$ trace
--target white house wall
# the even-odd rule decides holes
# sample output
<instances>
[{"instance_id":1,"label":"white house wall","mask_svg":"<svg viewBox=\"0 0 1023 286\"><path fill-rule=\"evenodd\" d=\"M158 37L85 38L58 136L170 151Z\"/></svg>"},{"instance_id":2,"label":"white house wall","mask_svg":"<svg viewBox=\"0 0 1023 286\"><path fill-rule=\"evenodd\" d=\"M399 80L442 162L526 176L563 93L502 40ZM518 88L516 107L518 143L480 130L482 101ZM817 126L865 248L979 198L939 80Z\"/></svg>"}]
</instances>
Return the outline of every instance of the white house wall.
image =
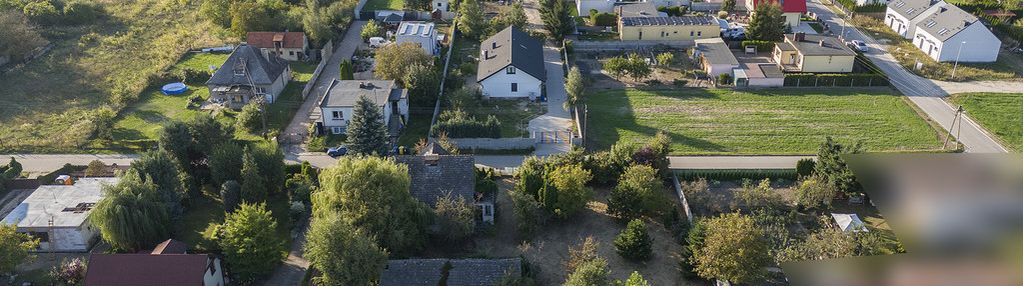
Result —
<instances>
[{"instance_id":1,"label":"white house wall","mask_svg":"<svg viewBox=\"0 0 1023 286\"><path fill-rule=\"evenodd\" d=\"M962 52L959 56L959 62L993 62L997 60L999 49L1001 44L1000 40L996 37L982 24L979 21L974 23L947 40L937 60L944 62L955 61L961 45L962 47Z\"/></svg>"},{"instance_id":2,"label":"white house wall","mask_svg":"<svg viewBox=\"0 0 1023 286\"><path fill-rule=\"evenodd\" d=\"M208 268L204 275L204 286L221 286L225 285L223 268L222 270L220 260L216 258L213 258L208 261L213 264L212 271Z\"/></svg>"},{"instance_id":3,"label":"white house wall","mask_svg":"<svg viewBox=\"0 0 1023 286\"><path fill-rule=\"evenodd\" d=\"M922 51L928 56L936 60L940 61L940 56L943 43L930 34L926 31L922 29L917 29L915 36L913 38L913 45Z\"/></svg>"},{"instance_id":4,"label":"white house wall","mask_svg":"<svg viewBox=\"0 0 1023 286\"><path fill-rule=\"evenodd\" d=\"M353 107L321 107L321 116L324 127L328 128L333 127L346 127L348 122L350 122L353 110ZM333 111L342 111L342 119L333 119Z\"/></svg>"},{"instance_id":5,"label":"white house wall","mask_svg":"<svg viewBox=\"0 0 1023 286\"><path fill-rule=\"evenodd\" d=\"M916 28L909 25L910 21L904 17L894 11L893 7L888 7L886 12L886 16L884 20L886 25L898 34L907 39L912 39L911 31Z\"/></svg>"},{"instance_id":6,"label":"white house wall","mask_svg":"<svg viewBox=\"0 0 1023 286\"><path fill-rule=\"evenodd\" d=\"M399 44L409 42L416 43L429 55L435 55L436 41L436 37L425 37L417 35L398 35L396 38L396 43Z\"/></svg>"},{"instance_id":7,"label":"white house wall","mask_svg":"<svg viewBox=\"0 0 1023 286\"><path fill-rule=\"evenodd\" d=\"M907 39L913 39L920 22L927 18L941 8L948 4L943 1L939 1L919 14L914 19L908 19L894 12L892 8L888 7L886 11L887 15L892 16L896 19L900 20L904 23L904 27L901 33L896 22L887 16L885 17L885 23L895 31Z\"/></svg>"},{"instance_id":8,"label":"white house wall","mask_svg":"<svg viewBox=\"0 0 1023 286\"><path fill-rule=\"evenodd\" d=\"M39 242L39 252L84 252L88 250L89 243L95 234L90 228L86 227L80 229L75 227L54 227L50 232L48 242ZM34 232L48 232L48 228L42 227L40 228L19 228L18 231L23 233Z\"/></svg>"},{"instance_id":9,"label":"white house wall","mask_svg":"<svg viewBox=\"0 0 1023 286\"><path fill-rule=\"evenodd\" d=\"M507 74L503 69L486 79L480 83L484 97L507 98L519 98L532 96L537 97L541 96L542 81L521 70L517 70L516 74ZM517 83L517 92L511 92L511 83Z\"/></svg>"}]
</instances>

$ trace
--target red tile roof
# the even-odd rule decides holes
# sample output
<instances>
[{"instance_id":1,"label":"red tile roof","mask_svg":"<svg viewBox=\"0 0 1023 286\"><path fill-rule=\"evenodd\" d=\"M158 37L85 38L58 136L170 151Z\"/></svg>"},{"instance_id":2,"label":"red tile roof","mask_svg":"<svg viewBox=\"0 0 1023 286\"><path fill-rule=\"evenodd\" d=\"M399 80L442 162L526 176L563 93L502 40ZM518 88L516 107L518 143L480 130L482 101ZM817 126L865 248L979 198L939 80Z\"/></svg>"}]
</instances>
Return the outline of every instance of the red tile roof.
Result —
<instances>
[{"instance_id":1,"label":"red tile roof","mask_svg":"<svg viewBox=\"0 0 1023 286\"><path fill-rule=\"evenodd\" d=\"M188 245L180 241L172 239L169 239L157 245L150 253L155 255L160 254L186 254L187 248L188 250Z\"/></svg>"},{"instance_id":2,"label":"red tile roof","mask_svg":"<svg viewBox=\"0 0 1023 286\"><path fill-rule=\"evenodd\" d=\"M279 40L283 41L283 48L303 48L305 43L305 34L302 32L248 32L246 40L247 44L258 48L274 48L274 41Z\"/></svg>"},{"instance_id":3,"label":"red tile roof","mask_svg":"<svg viewBox=\"0 0 1023 286\"><path fill-rule=\"evenodd\" d=\"M164 254L160 255L140 254L92 254L89 259L87 271L84 282L85 286L129 286L139 285L162 286L202 286L204 282L204 277L208 264L209 256L205 254Z\"/></svg>"},{"instance_id":4,"label":"red tile roof","mask_svg":"<svg viewBox=\"0 0 1023 286\"><path fill-rule=\"evenodd\" d=\"M755 7L761 3L776 3L780 1L782 7L782 11L786 13L806 13L807 11L806 0L754 0L754 7L750 9L755 9Z\"/></svg>"}]
</instances>

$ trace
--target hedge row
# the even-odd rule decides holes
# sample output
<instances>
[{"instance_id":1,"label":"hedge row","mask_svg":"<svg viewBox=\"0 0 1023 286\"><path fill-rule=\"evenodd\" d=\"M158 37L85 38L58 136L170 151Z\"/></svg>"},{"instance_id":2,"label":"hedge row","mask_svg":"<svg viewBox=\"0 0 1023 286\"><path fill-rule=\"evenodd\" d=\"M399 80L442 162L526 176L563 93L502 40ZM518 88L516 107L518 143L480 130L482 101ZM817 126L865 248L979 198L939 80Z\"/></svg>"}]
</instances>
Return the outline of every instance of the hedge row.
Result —
<instances>
[{"instance_id":1,"label":"hedge row","mask_svg":"<svg viewBox=\"0 0 1023 286\"><path fill-rule=\"evenodd\" d=\"M786 74L784 80L784 86L800 86L804 87L811 86L836 86L840 87L857 86L889 86L888 78L883 75L877 74Z\"/></svg>"},{"instance_id":2,"label":"hedge row","mask_svg":"<svg viewBox=\"0 0 1023 286\"><path fill-rule=\"evenodd\" d=\"M704 178L709 180L730 181L745 179L756 180L761 180L766 178L773 179L785 179L794 180L798 177L795 169L701 169L697 170L680 170L674 171L680 180L691 180L700 178Z\"/></svg>"},{"instance_id":3,"label":"hedge row","mask_svg":"<svg viewBox=\"0 0 1023 286\"><path fill-rule=\"evenodd\" d=\"M847 9L856 12L864 12L868 13L873 12L885 12L887 8L887 4L877 3L860 6L857 5L855 0L836 0Z\"/></svg>"},{"instance_id":4,"label":"hedge row","mask_svg":"<svg viewBox=\"0 0 1023 286\"><path fill-rule=\"evenodd\" d=\"M440 132L446 132L449 137L454 138L501 138L500 123L496 116L490 115L484 120L479 120L475 117L461 110L455 110L442 113L438 121L437 125L433 126L431 130L433 134L440 134Z\"/></svg>"},{"instance_id":5,"label":"hedge row","mask_svg":"<svg viewBox=\"0 0 1023 286\"><path fill-rule=\"evenodd\" d=\"M745 40L741 42L742 49L749 46L756 46L758 52L768 52L773 51L775 46L775 42L771 41L761 40Z\"/></svg>"}]
</instances>

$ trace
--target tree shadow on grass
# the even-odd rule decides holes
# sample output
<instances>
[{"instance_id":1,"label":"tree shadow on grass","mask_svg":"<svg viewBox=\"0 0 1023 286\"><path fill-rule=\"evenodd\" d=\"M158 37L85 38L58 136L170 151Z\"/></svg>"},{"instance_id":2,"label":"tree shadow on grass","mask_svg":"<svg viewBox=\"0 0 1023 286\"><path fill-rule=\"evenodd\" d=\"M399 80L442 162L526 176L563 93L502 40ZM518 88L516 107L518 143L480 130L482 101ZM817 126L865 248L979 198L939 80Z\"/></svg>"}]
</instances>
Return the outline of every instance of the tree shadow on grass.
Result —
<instances>
[{"instance_id":1,"label":"tree shadow on grass","mask_svg":"<svg viewBox=\"0 0 1023 286\"><path fill-rule=\"evenodd\" d=\"M654 137L660 129L650 126L640 124L630 101L628 93L624 90L617 90L597 94L587 103L590 109L588 126L590 146L597 149L608 149L611 145L620 143L621 137L618 130L634 132L645 136ZM673 143L685 145L695 149L713 152L727 152L732 150L727 147L704 139L686 135L677 130L663 130L668 133ZM656 96L662 96L680 99L689 98L718 98L718 94L710 92L705 89L692 89L664 90L656 91ZM645 96L635 94L631 96ZM649 90L645 92L654 92Z\"/></svg>"}]
</instances>

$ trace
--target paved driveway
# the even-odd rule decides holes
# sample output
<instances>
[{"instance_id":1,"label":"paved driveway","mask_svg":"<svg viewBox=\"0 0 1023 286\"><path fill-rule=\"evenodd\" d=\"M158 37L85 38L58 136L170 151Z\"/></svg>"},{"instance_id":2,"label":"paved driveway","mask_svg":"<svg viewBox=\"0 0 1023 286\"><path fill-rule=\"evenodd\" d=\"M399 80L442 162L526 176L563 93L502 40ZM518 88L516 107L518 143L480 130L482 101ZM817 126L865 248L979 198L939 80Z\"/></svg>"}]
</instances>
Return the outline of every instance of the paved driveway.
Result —
<instances>
[{"instance_id":1,"label":"paved driveway","mask_svg":"<svg viewBox=\"0 0 1023 286\"><path fill-rule=\"evenodd\" d=\"M908 98L933 120L946 130L950 130L955 114L955 109L943 99L949 94L933 81L916 76L901 66L896 59L883 49L883 46L871 37L861 32L836 15L817 0L808 2L808 9L817 14L828 23L832 30L840 33L844 25L847 40L862 40L872 48L866 54L884 73L888 75L893 86ZM957 127L953 132L960 134L959 139L965 146L967 152L978 153L1004 153L1008 151L1003 147L967 115L961 127Z\"/></svg>"}]
</instances>

